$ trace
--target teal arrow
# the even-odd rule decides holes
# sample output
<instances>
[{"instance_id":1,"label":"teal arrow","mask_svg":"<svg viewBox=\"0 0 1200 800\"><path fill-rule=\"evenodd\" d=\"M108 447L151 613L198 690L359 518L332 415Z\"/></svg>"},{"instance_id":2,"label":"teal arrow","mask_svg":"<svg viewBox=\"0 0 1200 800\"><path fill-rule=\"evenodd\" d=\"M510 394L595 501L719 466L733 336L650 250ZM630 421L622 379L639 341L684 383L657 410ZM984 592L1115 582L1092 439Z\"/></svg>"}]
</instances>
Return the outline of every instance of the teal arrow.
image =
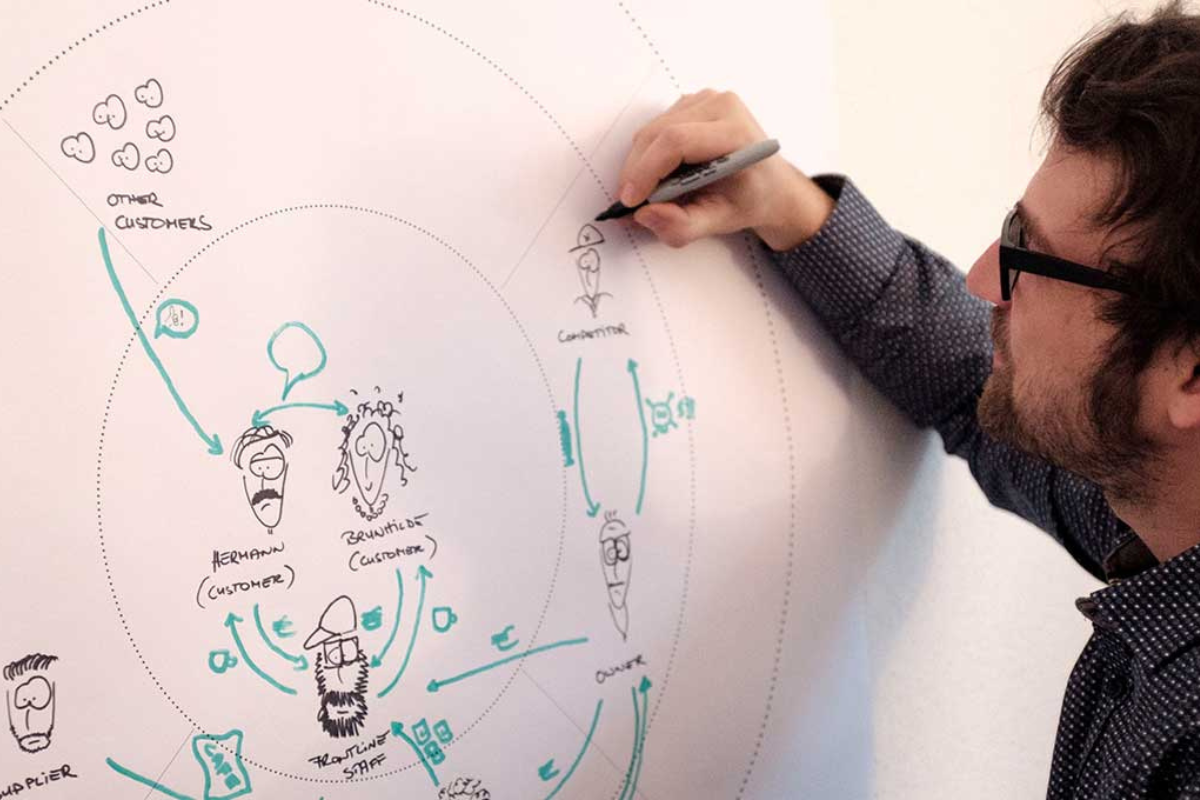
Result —
<instances>
[{"instance_id":1,"label":"teal arrow","mask_svg":"<svg viewBox=\"0 0 1200 800\"><path fill-rule=\"evenodd\" d=\"M582 361L582 357L578 358L574 384L574 415L577 458L583 491L587 505L587 513L589 517L595 517L600 508L599 504L594 503L588 490L581 438L581 427L579 417L579 392Z\"/></svg>"},{"instance_id":2,"label":"teal arrow","mask_svg":"<svg viewBox=\"0 0 1200 800\"><path fill-rule=\"evenodd\" d=\"M412 632L404 659L396 675L392 680L376 697L384 698L397 684L407 668L412 654L420 627L422 614L426 593L426 583L428 578L432 578L433 574L422 565L418 569L417 577L421 580L421 586L416 614L414 618Z\"/></svg>"},{"instance_id":3,"label":"teal arrow","mask_svg":"<svg viewBox=\"0 0 1200 800\"><path fill-rule=\"evenodd\" d=\"M309 665L306 657L302 654L298 656L293 656L285 651L273 642L268 636L262 623L260 615L259 605L256 603L253 608L253 616L258 631L262 639L273 652L295 665L294 669L297 671L306 671Z\"/></svg>"},{"instance_id":4,"label":"teal arrow","mask_svg":"<svg viewBox=\"0 0 1200 800\"><path fill-rule=\"evenodd\" d=\"M214 433L210 436L202 427L191 412L178 391L141 326L113 266L106 239L106 231L102 226L98 233L100 247L110 281L118 296L128 318L133 326L147 356L161 377L179 410L208 447L209 454L218 455L223 454L223 448L218 435Z\"/></svg>"},{"instance_id":5,"label":"teal arrow","mask_svg":"<svg viewBox=\"0 0 1200 800\"><path fill-rule=\"evenodd\" d=\"M140 775L114 761L112 758L106 758L106 762L109 767L119 774L136 782L149 787L152 791L156 791L161 793L176 800L195 800L190 796L174 791L162 785L155 781Z\"/></svg>"},{"instance_id":6,"label":"teal arrow","mask_svg":"<svg viewBox=\"0 0 1200 800\"><path fill-rule=\"evenodd\" d=\"M395 617L389 637L385 645L377 656L372 657L370 664L372 668L377 668L381 666L382 661L395 638L398 632L403 604L404 590L404 586L400 569L396 569L395 573L398 585L398 599Z\"/></svg>"},{"instance_id":7,"label":"teal arrow","mask_svg":"<svg viewBox=\"0 0 1200 800\"><path fill-rule=\"evenodd\" d=\"M332 411L338 416L345 416L349 411L348 407L336 400L331 404L300 402L286 403L274 406L264 410L255 410L252 415L252 427L262 427L267 424L267 418L277 412L297 408L305 408Z\"/></svg>"},{"instance_id":8,"label":"teal arrow","mask_svg":"<svg viewBox=\"0 0 1200 800\"><path fill-rule=\"evenodd\" d=\"M414 751L427 772L435 787L439 786L439 782L436 774L418 745L406 734L402 723L396 722L391 722L391 732L393 736L403 739Z\"/></svg>"},{"instance_id":9,"label":"teal arrow","mask_svg":"<svg viewBox=\"0 0 1200 800\"><path fill-rule=\"evenodd\" d=\"M627 368L632 378L636 398L643 441L642 456L642 465L639 490L635 513L640 514L643 503L648 465L649 449L649 437L644 412L644 406L637 373L637 362L632 359L628 359Z\"/></svg>"},{"instance_id":10,"label":"teal arrow","mask_svg":"<svg viewBox=\"0 0 1200 800\"><path fill-rule=\"evenodd\" d=\"M588 641L587 637L560 641L537 647L507 657L468 671L445 679L433 679L427 686L427 691L431 693L437 692L443 687L495 668L516 660L525 658L532 655L562 647L582 644Z\"/></svg>"},{"instance_id":11,"label":"teal arrow","mask_svg":"<svg viewBox=\"0 0 1200 800\"><path fill-rule=\"evenodd\" d=\"M648 692L652 685L648 678L644 676L638 687L631 687L631 694L635 715L635 734L630 763L626 773L625 782L618 800L633 800L636 794L643 758L646 729L648 722ZM642 702L639 710L638 698L640 693Z\"/></svg>"},{"instance_id":12,"label":"teal arrow","mask_svg":"<svg viewBox=\"0 0 1200 800\"><path fill-rule=\"evenodd\" d=\"M596 729L603 705L603 700L598 700L590 728L580 751L569 769L553 790L547 795L546 800L552 800L572 776L590 745ZM539 772L545 781L551 777ZM553 766L553 760L548 765Z\"/></svg>"},{"instance_id":13,"label":"teal arrow","mask_svg":"<svg viewBox=\"0 0 1200 800\"><path fill-rule=\"evenodd\" d=\"M230 611L224 624L229 628L238 650L246 664L260 677L275 688L286 694L297 695L296 690L283 685L259 668L250 657L245 648L237 629L236 624L245 621Z\"/></svg>"}]
</instances>

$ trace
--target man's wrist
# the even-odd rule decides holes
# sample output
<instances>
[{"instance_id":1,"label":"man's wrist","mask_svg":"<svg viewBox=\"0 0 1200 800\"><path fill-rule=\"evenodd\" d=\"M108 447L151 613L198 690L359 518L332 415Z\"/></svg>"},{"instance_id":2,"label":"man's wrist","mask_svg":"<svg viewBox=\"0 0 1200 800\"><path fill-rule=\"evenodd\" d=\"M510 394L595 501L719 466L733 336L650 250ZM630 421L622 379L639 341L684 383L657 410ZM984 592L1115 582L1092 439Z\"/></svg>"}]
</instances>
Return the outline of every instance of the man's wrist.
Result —
<instances>
[{"instance_id":1,"label":"man's wrist","mask_svg":"<svg viewBox=\"0 0 1200 800\"><path fill-rule=\"evenodd\" d=\"M777 206L770 211L768 221L753 228L756 235L774 251L785 252L799 246L817 234L834 211L836 203L820 186L792 166L794 178L789 184L788 190L778 193L775 198Z\"/></svg>"}]
</instances>

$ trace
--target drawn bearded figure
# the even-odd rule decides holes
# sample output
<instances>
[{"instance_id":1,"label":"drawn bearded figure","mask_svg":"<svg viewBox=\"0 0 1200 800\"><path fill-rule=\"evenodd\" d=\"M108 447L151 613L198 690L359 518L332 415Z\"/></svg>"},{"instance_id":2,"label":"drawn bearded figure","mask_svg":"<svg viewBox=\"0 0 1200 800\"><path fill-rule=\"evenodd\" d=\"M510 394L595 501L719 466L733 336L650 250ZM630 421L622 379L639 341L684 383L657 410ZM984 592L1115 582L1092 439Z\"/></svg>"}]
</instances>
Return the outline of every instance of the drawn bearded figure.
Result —
<instances>
[{"instance_id":1,"label":"drawn bearded figure","mask_svg":"<svg viewBox=\"0 0 1200 800\"><path fill-rule=\"evenodd\" d=\"M317 718L325 732L335 738L355 737L359 734L365 722L368 711L366 700L369 673L366 655L360 650L358 637L354 634L357 629L357 615L353 602L347 596L340 596L331 603L322 615L317 628L304 643L305 649L321 648L315 658L315 675L320 702Z\"/></svg>"},{"instance_id":2,"label":"drawn bearded figure","mask_svg":"<svg viewBox=\"0 0 1200 800\"><path fill-rule=\"evenodd\" d=\"M333 476L333 489L342 494L353 484L355 491L352 501L357 513L366 520L373 520L382 513L389 498L382 488L390 465L400 467L400 486L407 485L407 473L415 470L403 445L404 432L398 421L399 410L393 403L383 400L360 403L354 412L350 413L342 429L343 441L339 448L340 460ZM397 398L397 405L404 399L401 393Z\"/></svg>"}]
</instances>

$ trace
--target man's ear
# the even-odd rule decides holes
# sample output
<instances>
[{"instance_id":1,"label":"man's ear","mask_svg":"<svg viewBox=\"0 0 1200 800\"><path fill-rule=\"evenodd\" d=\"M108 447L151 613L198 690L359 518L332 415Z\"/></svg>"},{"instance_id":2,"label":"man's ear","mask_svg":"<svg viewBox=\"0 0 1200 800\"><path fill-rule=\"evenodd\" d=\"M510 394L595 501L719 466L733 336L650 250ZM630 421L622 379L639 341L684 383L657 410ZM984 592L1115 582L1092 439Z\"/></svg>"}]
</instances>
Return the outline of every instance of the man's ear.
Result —
<instances>
[{"instance_id":1,"label":"man's ear","mask_svg":"<svg viewBox=\"0 0 1200 800\"><path fill-rule=\"evenodd\" d=\"M1169 381L1167 404L1168 417L1173 427L1181 431L1200 431L1200 341L1192 340L1179 347L1169 369L1168 377Z\"/></svg>"}]
</instances>

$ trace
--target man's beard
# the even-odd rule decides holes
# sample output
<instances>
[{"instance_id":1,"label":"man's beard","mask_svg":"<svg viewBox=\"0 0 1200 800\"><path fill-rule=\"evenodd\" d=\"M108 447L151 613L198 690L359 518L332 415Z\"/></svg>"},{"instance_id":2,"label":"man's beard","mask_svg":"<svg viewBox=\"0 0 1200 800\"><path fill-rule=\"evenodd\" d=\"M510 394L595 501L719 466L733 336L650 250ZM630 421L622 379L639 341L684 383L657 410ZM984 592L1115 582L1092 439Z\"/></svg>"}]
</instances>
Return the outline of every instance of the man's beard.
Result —
<instances>
[{"instance_id":1,"label":"man's beard","mask_svg":"<svg viewBox=\"0 0 1200 800\"><path fill-rule=\"evenodd\" d=\"M978 403L977 418L984 432L1029 454L1077 474L1099 485L1110 501L1119 501L1132 505L1145 505L1153 500L1154 470L1162 449L1139 429L1140 391L1137 371L1118 348L1099 361L1076 399L1043 396L1040 403L1029 403L1039 409L1016 408L1013 365L1010 353L1007 312L996 307L992 316L992 339L1002 361L987 380Z\"/></svg>"},{"instance_id":2,"label":"man's beard","mask_svg":"<svg viewBox=\"0 0 1200 800\"><path fill-rule=\"evenodd\" d=\"M366 694L368 675L368 666L365 658L361 658L351 664L341 666L342 670L352 669L356 671L353 690L347 691L329 689L326 679L326 670L323 654L317 653L315 671L320 702L320 706L317 718L326 732L334 738L352 737L359 734L367 715ZM337 709L353 708L353 714L347 715L333 713Z\"/></svg>"}]
</instances>

